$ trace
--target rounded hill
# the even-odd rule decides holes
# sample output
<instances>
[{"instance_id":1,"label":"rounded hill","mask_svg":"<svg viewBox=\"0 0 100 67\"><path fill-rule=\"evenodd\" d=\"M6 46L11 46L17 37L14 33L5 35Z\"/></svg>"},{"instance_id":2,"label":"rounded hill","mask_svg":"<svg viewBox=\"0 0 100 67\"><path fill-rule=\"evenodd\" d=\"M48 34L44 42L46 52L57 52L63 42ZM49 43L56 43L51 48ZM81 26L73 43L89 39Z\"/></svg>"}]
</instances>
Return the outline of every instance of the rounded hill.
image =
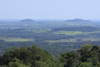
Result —
<instances>
[{"instance_id":1,"label":"rounded hill","mask_svg":"<svg viewBox=\"0 0 100 67\"><path fill-rule=\"evenodd\" d=\"M75 19L71 20L66 20L66 22L91 22L88 20L78 19Z\"/></svg>"},{"instance_id":2,"label":"rounded hill","mask_svg":"<svg viewBox=\"0 0 100 67\"><path fill-rule=\"evenodd\" d=\"M36 22L34 20L30 19L25 19L23 20L19 21L21 22Z\"/></svg>"}]
</instances>

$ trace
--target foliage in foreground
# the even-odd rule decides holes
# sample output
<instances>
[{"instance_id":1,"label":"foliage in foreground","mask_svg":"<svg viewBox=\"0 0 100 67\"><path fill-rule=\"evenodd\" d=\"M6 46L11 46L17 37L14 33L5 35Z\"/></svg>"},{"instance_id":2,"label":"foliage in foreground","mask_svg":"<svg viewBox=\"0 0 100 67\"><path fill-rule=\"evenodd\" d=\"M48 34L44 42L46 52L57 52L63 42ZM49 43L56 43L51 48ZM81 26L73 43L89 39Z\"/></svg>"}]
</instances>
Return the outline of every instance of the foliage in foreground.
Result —
<instances>
[{"instance_id":1,"label":"foliage in foreground","mask_svg":"<svg viewBox=\"0 0 100 67\"><path fill-rule=\"evenodd\" d=\"M80 49L77 50L77 52L74 51L63 53L60 54L57 59L53 59L53 58L49 52L48 54L48 52L37 47L36 44L34 44L30 47L26 47L25 45L20 48L15 47L7 48L5 53L4 54L0 56L0 65L1 65L0 67L100 67L100 46L94 45L93 46L91 45L85 44L87 45L82 45Z\"/></svg>"}]
</instances>

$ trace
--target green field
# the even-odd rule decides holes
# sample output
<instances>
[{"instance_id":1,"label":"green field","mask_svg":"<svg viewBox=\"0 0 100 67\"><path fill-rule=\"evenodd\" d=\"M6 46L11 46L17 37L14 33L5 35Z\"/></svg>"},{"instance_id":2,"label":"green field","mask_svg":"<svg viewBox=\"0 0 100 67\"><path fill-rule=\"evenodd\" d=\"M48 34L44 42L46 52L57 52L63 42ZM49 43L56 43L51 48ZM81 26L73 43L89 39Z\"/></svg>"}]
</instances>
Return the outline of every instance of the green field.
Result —
<instances>
[{"instance_id":1,"label":"green field","mask_svg":"<svg viewBox=\"0 0 100 67\"><path fill-rule=\"evenodd\" d=\"M62 34L71 35L82 34L84 33L80 31L66 31L64 30L62 31L53 32L53 34Z\"/></svg>"},{"instance_id":2,"label":"green field","mask_svg":"<svg viewBox=\"0 0 100 67\"><path fill-rule=\"evenodd\" d=\"M5 38L4 41L9 42L19 42L30 41L34 41L34 39L30 39L18 38Z\"/></svg>"},{"instance_id":3,"label":"green field","mask_svg":"<svg viewBox=\"0 0 100 67\"><path fill-rule=\"evenodd\" d=\"M53 32L53 34L60 34L73 35L82 34L87 35L91 33L100 33L100 31L88 32L75 31L66 31L65 30L61 31Z\"/></svg>"}]
</instances>

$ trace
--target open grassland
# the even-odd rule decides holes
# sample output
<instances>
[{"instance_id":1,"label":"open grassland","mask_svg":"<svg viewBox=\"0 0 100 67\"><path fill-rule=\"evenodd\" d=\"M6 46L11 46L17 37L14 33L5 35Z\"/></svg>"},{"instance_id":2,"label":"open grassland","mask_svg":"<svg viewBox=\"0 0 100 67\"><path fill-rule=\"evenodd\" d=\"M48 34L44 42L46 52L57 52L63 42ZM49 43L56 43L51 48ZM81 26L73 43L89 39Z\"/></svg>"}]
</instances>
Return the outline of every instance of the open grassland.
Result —
<instances>
[{"instance_id":1,"label":"open grassland","mask_svg":"<svg viewBox=\"0 0 100 67\"><path fill-rule=\"evenodd\" d=\"M88 32L75 31L67 31L63 30L61 31L53 32L53 34L60 34L73 35L82 34L87 35L93 33L100 33L100 31Z\"/></svg>"},{"instance_id":2,"label":"open grassland","mask_svg":"<svg viewBox=\"0 0 100 67\"><path fill-rule=\"evenodd\" d=\"M53 34L62 34L71 35L82 34L84 33L80 31L66 31L64 30L62 31L53 32Z\"/></svg>"},{"instance_id":3,"label":"open grassland","mask_svg":"<svg viewBox=\"0 0 100 67\"><path fill-rule=\"evenodd\" d=\"M4 41L9 42L19 42L30 41L34 41L34 39L30 39L18 38L4 38Z\"/></svg>"}]
</instances>

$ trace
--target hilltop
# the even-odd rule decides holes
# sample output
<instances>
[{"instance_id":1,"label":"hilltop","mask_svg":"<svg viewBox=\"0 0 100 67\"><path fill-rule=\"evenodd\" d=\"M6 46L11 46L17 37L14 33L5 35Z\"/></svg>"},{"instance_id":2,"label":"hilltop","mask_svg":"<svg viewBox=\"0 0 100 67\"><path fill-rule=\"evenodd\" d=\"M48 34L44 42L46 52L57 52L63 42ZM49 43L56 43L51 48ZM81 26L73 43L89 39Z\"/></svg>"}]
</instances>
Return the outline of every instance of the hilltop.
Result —
<instances>
[{"instance_id":1,"label":"hilltop","mask_svg":"<svg viewBox=\"0 0 100 67\"><path fill-rule=\"evenodd\" d=\"M78 19L75 19L71 20L65 20L68 22L91 22L88 20Z\"/></svg>"},{"instance_id":2,"label":"hilltop","mask_svg":"<svg viewBox=\"0 0 100 67\"><path fill-rule=\"evenodd\" d=\"M20 20L20 22L34 22L34 20L30 19L23 19L25 20Z\"/></svg>"}]
</instances>

